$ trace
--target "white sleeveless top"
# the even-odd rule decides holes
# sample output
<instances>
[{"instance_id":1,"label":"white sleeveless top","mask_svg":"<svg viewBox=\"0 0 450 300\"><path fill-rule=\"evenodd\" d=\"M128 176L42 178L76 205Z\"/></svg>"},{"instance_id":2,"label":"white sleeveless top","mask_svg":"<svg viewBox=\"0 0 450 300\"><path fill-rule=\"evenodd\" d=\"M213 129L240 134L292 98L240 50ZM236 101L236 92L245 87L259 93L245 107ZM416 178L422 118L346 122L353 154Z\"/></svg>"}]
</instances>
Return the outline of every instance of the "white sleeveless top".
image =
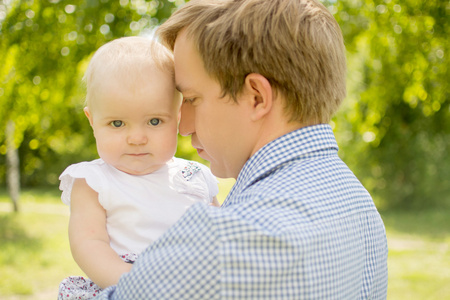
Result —
<instances>
[{"instance_id":1,"label":"white sleeveless top","mask_svg":"<svg viewBox=\"0 0 450 300\"><path fill-rule=\"evenodd\" d=\"M155 172L145 175L131 175L118 170L99 159L89 162L83 162L69 166L60 176L60 190L62 190L62 200L65 204L70 205L70 196L75 178L84 178L89 186L98 193L98 200L106 211L107 217L107 230L110 237L110 246L120 255L132 253L139 254L148 246L159 237L180 218L191 205L197 202L209 204L218 192L217 180L206 166L198 163L177 158L173 158L170 162Z\"/></svg>"}]
</instances>

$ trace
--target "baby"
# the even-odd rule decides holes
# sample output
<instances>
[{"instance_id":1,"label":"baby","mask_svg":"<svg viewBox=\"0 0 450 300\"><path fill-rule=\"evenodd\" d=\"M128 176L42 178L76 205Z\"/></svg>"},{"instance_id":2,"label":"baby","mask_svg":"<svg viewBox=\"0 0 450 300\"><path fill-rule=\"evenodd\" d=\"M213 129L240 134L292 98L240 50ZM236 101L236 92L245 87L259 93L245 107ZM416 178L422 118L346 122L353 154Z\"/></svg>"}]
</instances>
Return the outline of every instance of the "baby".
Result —
<instances>
[{"instance_id":1,"label":"baby","mask_svg":"<svg viewBox=\"0 0 450 300\"><path fill-rule=\"evenodd\" d=\"M100 159L89 162L83 162L69 166L60 176L63 202L70 205L69 239L73 258L90 279L82 277L68 277L60 284L59 299L88 299L97 295L101 289L117 283L121 275L131 270L131 264L144 249L157 239L182 216L191 205L197 202L217 205L216 195L218 191L217 181L208 168L196 162L175 158L181 98L175 87L173 59L171 52L157 42L143 37L127 37L112 41L99 48L91 60L85 75L87 90L85 113L93 130Z\"/></svg>"}]
</instances>

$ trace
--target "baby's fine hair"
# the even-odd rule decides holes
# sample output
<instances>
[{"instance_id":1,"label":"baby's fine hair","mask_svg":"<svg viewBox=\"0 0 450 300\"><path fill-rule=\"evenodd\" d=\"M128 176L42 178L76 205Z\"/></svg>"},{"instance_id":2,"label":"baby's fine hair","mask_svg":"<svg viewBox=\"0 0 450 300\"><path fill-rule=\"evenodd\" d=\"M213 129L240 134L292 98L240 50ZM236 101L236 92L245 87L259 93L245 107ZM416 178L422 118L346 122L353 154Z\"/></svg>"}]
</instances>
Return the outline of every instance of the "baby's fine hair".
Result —
<instances>
[{"instance_id":1,"label":"baby's fine hair","mask_svg":"<svg viewBox=\"0 0 450 300\"><path fill-rule=\"evenodd\" d=\"M171 16L157 31L162 43L172 50L179 32L185 28L188 36L196 47L204 63L204 68L211 77L218 81L221 86L223 94L231 96L235 101L244 84L246 76L251 73L259 73L268 79L276 93L281 93L285 99L285 111L290 121L297 121L310 124L327 123L338 108L346 94L346 68L345 49L341 30L331 13L317 0L191 0Z\"/></svg>"},{"instance_id":2,"label":"baby's fine hair","mask_svg":"<svg viewBox=\"0 0 450 300\"><path fill-rule=\"evenodd\" d=\"M142 37L123 37L109 42L100 47L93 56L84 75L83 80L86 85L86 105L89 105L94 98L98 87L106 80L111 80L112 78L125 85L131 87L135 84L146 84L138 79L142 78L146 78L144 73L150 68L157 68L168 75L174 80L174 71L173 54L165 47L154 39Z\"/></svg>"}]
</instances>

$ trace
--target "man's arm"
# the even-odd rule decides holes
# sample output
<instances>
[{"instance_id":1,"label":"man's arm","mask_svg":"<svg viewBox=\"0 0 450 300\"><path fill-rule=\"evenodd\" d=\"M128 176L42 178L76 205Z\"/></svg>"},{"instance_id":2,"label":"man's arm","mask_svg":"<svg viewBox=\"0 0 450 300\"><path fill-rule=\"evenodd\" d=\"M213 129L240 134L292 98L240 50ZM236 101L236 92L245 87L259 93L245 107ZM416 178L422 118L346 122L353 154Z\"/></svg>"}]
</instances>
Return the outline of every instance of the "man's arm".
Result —
<instances>
[{"instance_id":1,"label":"man's arm","mask_svg":"<svg viewBox=\"0 0 450 300\"><path fill-rule=\"evenodd\" d=\"M134 264L130 272L122 276L118 284L105 290L97 299L220 299L220 282L219 278L220 272L219 240L207 210L216 208L199 204L192 206L181 219L165 234L142 253Z\"/></svg>"}]
</instances>

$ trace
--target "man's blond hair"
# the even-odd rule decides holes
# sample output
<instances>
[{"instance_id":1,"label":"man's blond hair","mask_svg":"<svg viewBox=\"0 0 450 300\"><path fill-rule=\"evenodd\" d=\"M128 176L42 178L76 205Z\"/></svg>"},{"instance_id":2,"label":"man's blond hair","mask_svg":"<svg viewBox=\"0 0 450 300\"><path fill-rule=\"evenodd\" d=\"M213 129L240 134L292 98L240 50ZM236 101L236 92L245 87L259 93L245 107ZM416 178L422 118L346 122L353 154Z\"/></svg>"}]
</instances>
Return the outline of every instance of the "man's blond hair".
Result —
<instances>
[{"instance_id":1,"label":"man's blond hair","mask_svg":"<svg viewBox=\"0 0 450 300\"><path fill-rule=\"evenodd\" d=\"M297 121L310 124L327 123L338 108L346 94L345 80L346 74L345 49L342 34L338 24L331 14L322 4L314 0L192 0L177 11L156 31L163 44L173 51L175 41L180 31L185 28L189 37L196 46L208 74L220 83L224 96L229 94L235 101L244 84L245 78L249 73L259 73L268 79L276 93L282 94L285 99L285 109L290 121Z\"/></svg>"}]
</instances>

